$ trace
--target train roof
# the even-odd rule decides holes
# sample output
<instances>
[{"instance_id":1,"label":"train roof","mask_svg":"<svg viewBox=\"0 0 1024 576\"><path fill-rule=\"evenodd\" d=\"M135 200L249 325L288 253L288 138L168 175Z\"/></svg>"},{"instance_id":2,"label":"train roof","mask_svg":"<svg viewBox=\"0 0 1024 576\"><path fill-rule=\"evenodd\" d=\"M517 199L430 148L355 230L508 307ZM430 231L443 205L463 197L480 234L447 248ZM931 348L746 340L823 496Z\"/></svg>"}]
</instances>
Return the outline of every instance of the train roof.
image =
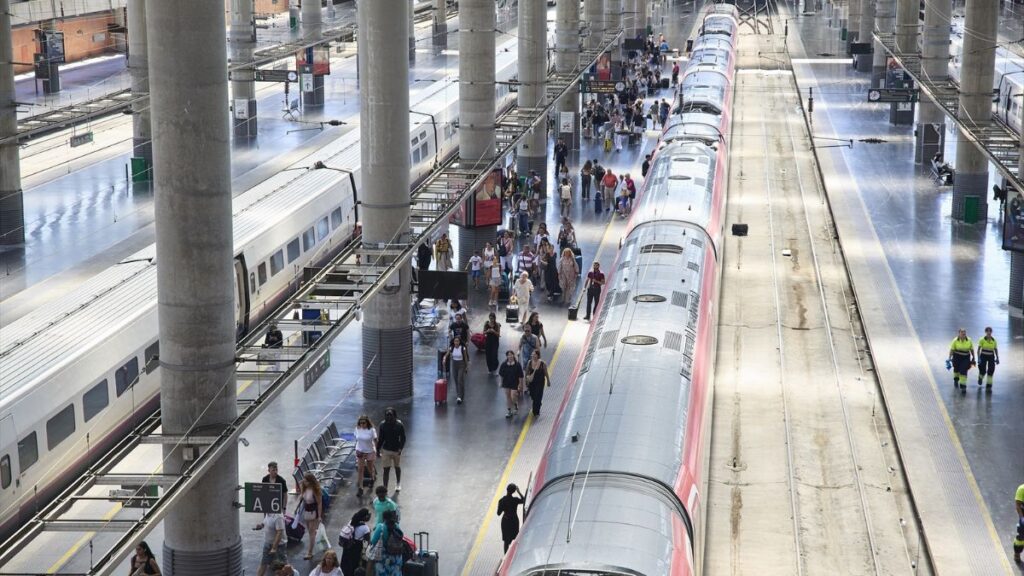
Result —
<instances>
[{"instance_id":1,"label":"train roof","mask_svg":"<svg viewBox=\"0 0 1024 576\"><path fill-rule=\"evenodd\" d=\"M714 192L714 180L717 168L717 148L693 141L669 142L655 157L645 182L644 193L638 201L630 221L631 228L675 216L707 230L710 222Z\"/></svg>"},{"instance_id":2,"label":"train roof","mask_svg":"<svg viewBox=\"0 0 1024 576\"><path fill-rule=\"evenodd\" d=\"M710 145L719 142L724 142L725 138L721 130L722 116L703 112L689 112L681 115L672 116L673 120L662 135L659 149L664 149L669 143L677 141L687 141L698 140Z\"/></svg>"},{"instance_id":3,"label":"train roof","mask_svg":"<svg viewBox=\"0 0 1024 576\"><path fill-rule=\"evenodd\" d=\"M680 90L682 111L697 110L719 114L723 112L731 89L731 83L725 71L715 69L698 67L689 71L682 78Z\"/></svg>"}]
</instances>

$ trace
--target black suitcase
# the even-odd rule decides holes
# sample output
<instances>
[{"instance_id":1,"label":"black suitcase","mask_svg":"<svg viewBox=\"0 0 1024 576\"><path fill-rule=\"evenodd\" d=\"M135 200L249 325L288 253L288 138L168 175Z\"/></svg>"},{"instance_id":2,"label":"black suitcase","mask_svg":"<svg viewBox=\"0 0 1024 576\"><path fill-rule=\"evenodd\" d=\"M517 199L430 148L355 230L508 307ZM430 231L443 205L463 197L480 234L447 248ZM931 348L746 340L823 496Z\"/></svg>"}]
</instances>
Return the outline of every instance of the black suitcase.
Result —
<instances>
[{"instance_id":1,"label":"black suitcase","mask_svg":"<svg viewBox=\"0 0 1024 576\"><path fill-rule=\"evenodd\" d=\"M663 89L668 89L670 86L670 79L666 77L664 77L660 79L660 87Z\"/></svg>"},{"instance_id":2,"label":"black suitcase","mask_svg":"<svg viewBox=\"0 0 1024 576\"><path fill-rule=\"evenodd\" d=\"M511 304L506 307L506 323L514 324L519 322L519 306L517 305Z\"/></svg>"},{"instance_id":3,"label":"black suitcase","mask_svg":"<svg viewBox=\"0 0 1024 576\"><path fill-rule=\"evenodd\" d=\"M573 305L568 308L568 320L573 321L577 320L578 316L578 307L575 305Z\"/></svg>"},{"instance_id":4,"label":"black suitcase","mask_svg":"<svg viewBox=\"0 0 1024 576\"><path fill-rule=\"evenodd\" d=\"M417 546L417 550L413 558L403 564L403 576L438 576L438 553L429 549L429 534L425 532L419 532L413 535Z\"/></svg>"}]
</instances>

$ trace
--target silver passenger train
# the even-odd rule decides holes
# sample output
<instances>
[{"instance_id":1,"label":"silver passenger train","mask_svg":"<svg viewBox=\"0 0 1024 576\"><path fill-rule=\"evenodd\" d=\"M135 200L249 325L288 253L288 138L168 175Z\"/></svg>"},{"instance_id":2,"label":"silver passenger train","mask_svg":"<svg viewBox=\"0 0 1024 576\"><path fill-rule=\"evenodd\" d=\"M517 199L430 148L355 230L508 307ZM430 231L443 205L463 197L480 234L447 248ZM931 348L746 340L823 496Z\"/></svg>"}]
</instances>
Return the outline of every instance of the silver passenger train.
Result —
<instances>
[{"instance_id":1,"label":"silver passenger train","mask_svg":"<svg viewBox=\"0 0 1024 576\"><path fill-rule=\"evenodd\" d=\"M997 46L993 84L994 99L993 106L993 116L1018 135L1024 130L1024 59L1004 47ZM954 18L951 28L950 59L948 70L950 78L959 85L963 47L963 17Z\"/></svg>"},{"instance_id":2,"label":"silver passenger train","mask_svg":"<svg viewBox=\"0 0 1024 576\"><path fill-rule=\"evenodd\" d=\"M9 534L80 471L157 407L159 387L157 301L155 246L150 246L89 280L59 300L4 327L0 335L0 536ZM243 336L299 286L303 268L325 262L358 234L358 191L360 187L360 131L353 130L233 199L237 332ZM457 150L458 82L448 78L418 87L411 93L410 146L414 184ZM515 39L497 46L496 95L498 111L506 110L515 102L507 83L516 73ZM309 169L317 162L345 171Z\"/></svg>"},{"instance_id":3,"label":"silver passenger train","mask_svg":"<svg viewBox=\"0 0 1024 576\"><path fill-rule=\"evenodd\" d=\"M735 8L719 4L705 18L704 30L716 37L712 43L695 43L695 49L715 52L692 54L681 88L682 108L665 130L614 265L610 270L599 313L591 325L585 353L573 373L544 456L535 476L537 489L524 524L498 572L512 576L596 575L637 576L688 576L702 574L708 453L724 209L727 180L729 112L733 82L733 37L736 32Z\"/></svg>"}]
</instances>

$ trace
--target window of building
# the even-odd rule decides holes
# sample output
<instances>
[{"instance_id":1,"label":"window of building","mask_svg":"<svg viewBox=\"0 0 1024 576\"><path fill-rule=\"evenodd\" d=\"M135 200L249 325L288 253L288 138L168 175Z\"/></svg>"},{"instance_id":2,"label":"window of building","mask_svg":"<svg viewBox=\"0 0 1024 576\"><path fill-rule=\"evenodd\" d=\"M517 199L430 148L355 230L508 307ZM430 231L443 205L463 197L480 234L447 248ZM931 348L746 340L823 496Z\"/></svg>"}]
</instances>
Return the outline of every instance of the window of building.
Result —
<instances>
[{"instance_id":1,"label":"window of building","mask_svg":"<svg viewBox=\"0 0 1024 576\"><path fill-rule=\"evenodd\" d=\"M108 406L109 400L108 381L104 379L86 392L83 397L83 418L86 423Z\"/></svg>"},{"instance_id":2,"label":"window of building","mask_svg":"<svg viewBox=\"0 0 1024 576\"><path fill-rule=\"evenodd\" d=\"M260 286L264 285L267 281L268 277L267 272L267 267L265 262L261 262L258 266L258 272L259 284Z\"/></svg>"},{"instance_id":3,"label":"window of building","mask_svg":"<svg viewBox=\"0 0 1024 576\"><path fill-rule=\"evenodd\" d=\"M300 241L299 238L296 238L287 245L288 262L291 263L295 261L299 257L301 253Z\"/></svg>"},{"instance_id":4,"label":"window of building","mask_svg":"<svg viewBox=\"0 0 1024 576\"><path fill-rule=\"evenodd\" d=\"M48 420L46 425L47 435L47 445L49 450L52 450L64 440L70 436L75 430L75 424L74 405L70 404Z\"/></svg>"},{"instance_id":5,"label":"window of building","mask_svg":"<svg viewBox=\"0 0 1024 576\"><path fill-rule=\"evenodd\" d=\"M146 373L149 374L153 372L158 366L159 344L158 340L146 348L144 352L144 364Z\"/></svg>"},{"instance_id":6,"label":"window of building","mask_svg":"<svg viewBox=\"0 0 1024 576\"><path fill-rule=\"evenodd\" d=\"M335 209L331 213L331 225L332 229L336 229L341 226L343 220L342 211L340 207Z\"/></svg>"},{"instance_id":7,"label":"window of building","mask_svg":"<svg viewBox=\"0 0 1024 576\"><path fill-rule=\"evenodd\" d=\"M38 448L36 432L33 432L18 441L18 447L19 467L20 473L24 473L30 467L38 461Z\"/></svg>"},{"instance_id":8,"label":"window of building","mask_svg":"<svg viewBox=\"0 0 1024 576\"><path fill-rule=\"evenodd\" d=\"M270 262L271 276L274 276L282 270L284 266L284 254L283 250L279 250L271 257Z\"/></svg>"},{"instance_id":9,"label":"window of building","mask_svg":"<svg viewBox=\"0 0 1024 576\"><path fill-rule=\"evenodd\" d=\"M303 233L303 251L309 251L315 245L316 239L313 227L309 229Z\"/></svg>"},{"instance_id":10,"label":"window of building","mask_svg":"<svg viewBox=\"0 0 1024 576\"><path fill-rule=\"evenodd\" d=\"M324 216L317 224L317 241L322 240L328 236L330 230L329 226L328 217Z\"/></svg>"},{"instance_id":11,"label":"window of building","mask_svg":"<svg viewBox=\"0 0 1024 576\"><path fill-rule=\"evenodd\" d=\"M4 455L0 460L0 488L5 489L10 486L12 479L12 473L9 455Z\"/></svg>"},{"instance_id":12,"label":"window of building","mask_svg":"<svg viewBox=\"0 0 1024 576\"><path fill-rule=\"evenodd\" d=\"M125 391L134 386L139 374L138 363L138 359L133 357L124 365L115 372L115 384L117 397L120 397Z\"/></svg>"}]
</instances>

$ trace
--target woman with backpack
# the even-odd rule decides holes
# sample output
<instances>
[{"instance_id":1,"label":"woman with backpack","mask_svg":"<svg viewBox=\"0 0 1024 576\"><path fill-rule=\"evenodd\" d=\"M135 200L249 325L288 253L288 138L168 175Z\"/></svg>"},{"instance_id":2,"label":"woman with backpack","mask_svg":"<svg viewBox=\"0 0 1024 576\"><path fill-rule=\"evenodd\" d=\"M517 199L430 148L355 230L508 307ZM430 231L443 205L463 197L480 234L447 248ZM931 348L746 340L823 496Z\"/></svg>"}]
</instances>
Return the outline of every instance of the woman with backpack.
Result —
<instances>
[{"instance_id":1,"label":"woman with backpack","mask_svg":"<svg viewBox=\"0 0 1024 576\"><path fill-rule=\"evenodd\" d=\"M342 550L340 565L341 570L344 576L353 576L362 563L364 544L369 541L371 531L367 523L371 519L371 514L367 508L362 508L352 516L349 524L343 528L339 537L339 545Z\"/></svg>"},{"instance_id":2,"label":"woman with backpack","mask_svg":"<svg viewBox=\"0 0 1024 576\"><path fill-rule=\"evenodd\" d=\"M380 559L375 561L376 576L402 576L402 568L405 557L405 544L403 539L404 535L399 526L396 512L389 510L384 513L382 522L376 526L370 538L371 547L380 544Z\"/></svg>"}]
</instances>

